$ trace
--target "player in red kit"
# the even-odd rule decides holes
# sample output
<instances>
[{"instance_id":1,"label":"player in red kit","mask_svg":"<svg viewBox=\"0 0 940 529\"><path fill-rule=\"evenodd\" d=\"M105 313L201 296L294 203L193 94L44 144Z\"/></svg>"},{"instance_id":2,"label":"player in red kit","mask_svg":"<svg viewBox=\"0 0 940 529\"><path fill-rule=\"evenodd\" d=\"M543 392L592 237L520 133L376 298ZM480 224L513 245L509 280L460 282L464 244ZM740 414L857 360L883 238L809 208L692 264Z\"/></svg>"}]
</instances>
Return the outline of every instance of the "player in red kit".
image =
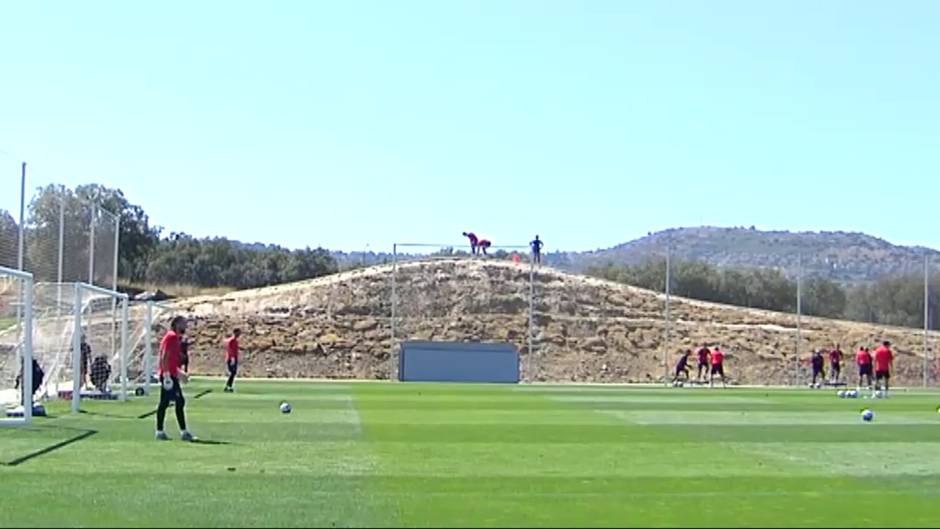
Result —
<instances>
[{"instance_id":1,"label":"player in red kit","mask_svg":"<svg viewBox=\"0 0 940 529\"><path fill-rule=\"evenodd\" d=\"M831 381L834 384L839 383L841 376L841 366L844 356L838 343L833 350L829 354L829 358Z\"/></svg>"},{"instance_id":2,"label":"player in red kit","mask_svg":"<svg viewBox=\"0 0 940 529\"><path fill-rule=\"evenodd\" d=\"M722 387L726 389L726 379L723 367L725 356L724 352L717 345L711 354L711 373L709 382L711 387L714 387L714 376L717 374L721 376L722 383Z\"/></svg>"},{"instance_id":3,"label":"player in red kit","mask_svg":"<svg viewBox=\"0 0 940 529\"><path fill-rule=\"evenodd\" d=\"M890 348L890 342L885 341L882 346L877 349L874 354L875 376L875 381L876 389L880 386L884 391L886 397L889 387L889 383L894 356ZM878 384L882 382L883 380L883 384Z\"/></svg>"},{"instance_id":4,"label":"player in red kit","mask_svg":"<svg viewBox=\"0 0 940 529\"><path fill-rule=\"evenodd\" d=\"M223 392L234 392L233 385L237 373L240 348L239 339L241 335L241 330L236 328L233 332L232 336L225 340L225 357L226 365L229 373L229 377Z\"/></svg>"},{"instance_id":5,"label":"player in red kit","mask_svg":"<svg viewBox=\"0 0 940 529\"><path fill-rule=\"evenodd\" d=\"M706 344L697 352L698 360L698 379L703 382L710 374L710 364L711 352Z\"/></svg>"},{"instance_id":6,"label":"player in red kit","mask_svg":"<svg viewBox=\"0 0 940 529\"><path fill-rule=\"evenodd\" d=\"M181 370L182 358L182 337L185 333L187 324L185 318L178 316L171 321L171 327L162 340L160 348L159 365L159 377L161 385L160 401L157 410L157 424L156 439L161 440L170 440L164 429L166 412L171 401L175 403L175 412L181 434L181 440L190 442L195 440L194 436L187 430L185 413L184 409L185 403L180 382L188 379L187 374Z\"/></svg>"},{"instance_id":7,"label":"player in red kit","mask_svg":"<svg viewBox=\"0 0 940 529\"><path fill-rule=\"evenodd\" d=\"M479 238L475 233L471 232L463 232L463 236L468 238L470 243L472 256L478 253L479 242Z\"/></svg>"},{"instance_id":8,"label":"player in red kit","mask_svg":"<svg viewBox=\"0 0 940 529\"><path fill-rule=\"evenodd\" d=\"M867 384L863 387L871 387L873 373L872 368L873 360L872 356L867 347L861 347L856 354L856 361L859 375L858 384L858 388L861 390L863 377L866 378Z\"/></svg>"}]
</instances>

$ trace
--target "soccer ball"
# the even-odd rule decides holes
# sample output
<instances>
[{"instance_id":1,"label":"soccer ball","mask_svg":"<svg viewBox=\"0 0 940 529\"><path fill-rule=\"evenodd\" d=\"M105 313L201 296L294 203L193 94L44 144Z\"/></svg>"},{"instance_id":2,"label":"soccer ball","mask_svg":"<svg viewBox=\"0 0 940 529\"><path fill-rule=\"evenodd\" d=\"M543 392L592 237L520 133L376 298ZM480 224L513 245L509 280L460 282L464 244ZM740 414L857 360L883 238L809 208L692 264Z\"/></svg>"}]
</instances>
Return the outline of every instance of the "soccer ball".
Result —
<instances>
[{"instance_id":1,"label":"soccer ball","mask_svg":"<svg viewBox=\"0 0 940 529\"><path fill-rule=\"evenodd\" d=\"M866 409L862 411L862 419L866 422L870 422L874 419L874 415L873 411L869 409Z\"/></svg>"},{"instance_id":2,"label":"soccer ball","mask_svg":"<svg viewBox=\"0 0 940 529\"><path fill-rule=\"evenodd\" d=\"M292 406L287 402L282 402L280 405L280 409L281 413L285 414L289 414L292 410Z\"/></svg>"},{"instance_id":3,"label":"soccer ball","mask_svg":"<svg viewBox=\"0 0 940 529\"><path fill-rule=\"evenodd\" d=\"M853 399L858 398L858 391L854 390L852 390L846 393L848 398L852 398Z\"/></svg>"},{"instance_id":4,"label":"soccer ball","mask_svg":"<svg viewBox=\"0 0 940 529\"><path fill-rule=\"evenodd\" d=\"M885 393L883 390L879 390L875 392L874 396L878 399L882 399L885 397Z\"/></svg>"},{"instance_id":5,"label":"soccer ball","mask_svg":"<svg viewBox=\"0 0 940 529\"><path fill-rule=\"evenodd\" d=\"M837 394L838 398L842 398L842 399L846 398L846 391L841 391L840 389Z\"/></svg>"}]
</instances>

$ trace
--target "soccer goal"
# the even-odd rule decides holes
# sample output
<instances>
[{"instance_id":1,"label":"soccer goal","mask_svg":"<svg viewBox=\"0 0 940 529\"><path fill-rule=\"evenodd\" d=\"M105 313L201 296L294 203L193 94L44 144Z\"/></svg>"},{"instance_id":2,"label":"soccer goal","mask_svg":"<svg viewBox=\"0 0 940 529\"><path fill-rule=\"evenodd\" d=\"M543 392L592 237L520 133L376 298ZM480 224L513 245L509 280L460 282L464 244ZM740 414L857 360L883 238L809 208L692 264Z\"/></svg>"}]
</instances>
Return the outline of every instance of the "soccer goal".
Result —
<instances>
[{"instance_id":1,"label":"soccer goal","mask_svg":"<svg viewBox=\"0 0 940 529\"><path fill-rule=\"evenodd\" d=\"M177 313L173 306L167 303L152 301L131 303L129 359L128 359L130 383L134 385L135 395L149 395L157 380L155 371L157 366L156 355L159 349L159 341L164 332L168 330L170 322Z\"/></svg>"},{"instance_id":2,"label":"soccer goal","mask_svg":"<svg viewBox=\"0 0 940 529\"><path fill-rule=\"evenodd\" d=\"M82 283L75 283L73 294L73 316L71 368L72 389L60 389L58 393L61 398L71 399L73 413L79 412L82 398L101 400L126 400L128 392L128 336L129 300L126 294Z\"/></svg>"},{"instance_id":3,"label":"soccer goal","mask_svg":"<svg viewBox=\"0 0 940 529\"><path fill-rule=\"evenodd\" d=\"M400 377L402 346L410 342L423 342L457 344L511 344L522 354L521 371L526 371L534 349L534 329L535 265L528 246L490 246L485 256L479 251L475 254L465 245L449 245L418 243L398 243L393 248L390 309L392 345L390 370L393 378Z\"/></svg>"},{"instance_id":4,"label":"soccer goal","mask_svg":"<svg viewBox=\"0 0 940 529\"><path fill-rule=\"evenodd\" d=\"M26 388L34 388L33 371L32 339L33 333L33 276L28 273L0 267L0 426L17 426L30 424L32 420L33 402L33 392Z\"/></svg>"}]
</instances>

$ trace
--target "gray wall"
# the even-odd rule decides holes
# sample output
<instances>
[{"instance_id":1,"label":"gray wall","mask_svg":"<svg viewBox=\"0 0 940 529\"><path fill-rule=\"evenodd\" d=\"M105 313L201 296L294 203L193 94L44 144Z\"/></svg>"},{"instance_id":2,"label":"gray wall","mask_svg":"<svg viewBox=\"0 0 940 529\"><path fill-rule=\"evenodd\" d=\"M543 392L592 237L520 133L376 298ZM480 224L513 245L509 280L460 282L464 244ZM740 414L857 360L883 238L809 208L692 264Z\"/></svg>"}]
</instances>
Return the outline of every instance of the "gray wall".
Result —
<instances>
[{"instance_id":1,"label":"gray wall","mask_svg":"<svg viewBox=\"0 0 940 529\"><path fill-rule=\"evenodd\" d=\"M402 346L399 369L399 380L405 381L448 382L515 383L519 383L519 355L517 349L511 344L449 342L404 342Z\"/></svg>"}]
</instances>

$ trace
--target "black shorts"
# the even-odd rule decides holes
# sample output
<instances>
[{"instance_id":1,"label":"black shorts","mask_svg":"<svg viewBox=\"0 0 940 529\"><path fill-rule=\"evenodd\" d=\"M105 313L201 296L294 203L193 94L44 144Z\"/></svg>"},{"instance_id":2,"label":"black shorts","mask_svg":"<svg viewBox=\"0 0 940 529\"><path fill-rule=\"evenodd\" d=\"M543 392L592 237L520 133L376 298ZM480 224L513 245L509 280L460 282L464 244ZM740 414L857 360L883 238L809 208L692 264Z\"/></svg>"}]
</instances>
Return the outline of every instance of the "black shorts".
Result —
<instances>
[{"instance_id":1,"label":"black shorts","mask_svg":"<svg viewBox=\"0 0 940 529\"><path fill-rule=\"evenodd\" d=\"M834 371L841 371L841 364L839 363L832 363L831 366L831 370Z\"/></svg>"},{"instance_id":2,"label":"black shorts","mask_svg":"<svg viewBox=\"0 0 940 529\"><path fill-rule=\"evenodd\" d=\"M228 370L231 375L236 375L238 370L238 360L236 359L230 359L226 361Z\"/></svg>"},{"instance_id":3,"label":"black shorts","mask_svg":"<svg viewBox=\"0 0 940 529\"><path fill-rule=\"evenodd\" d=\"M813 369L813 374L816 375L822 375L824 372L823 368L814 366Z\"/></svg>"},{"instance_id":4,"label":"black shorts","mask_svg":"<svg viewBox=\"0 0 940 529\"><path fill-rule=\"evenodd\" d=\"M723 365L724 364L716 364L718 365L713 365L711 368L711 374L719 374L723 377L724 376Z\"/></svg>"},{"instance_id":5,"label":"black shorts","mask_svg":"<svg viewBox=\"0 0 940 529\"><path fill-rule=\"evenodd\" d=\"M707 362L699 362L698 364L698 368L701 369L705 369L706 371L710 368L710 364Z\"/></svg>"},{"instance_id":6,"label":"black shorts","mask_svg":"<svg viewBox=\"0 0 940 529\"><path fill-rule=\"evenodd\" d=\"M872 367L869 363L865 365L859 365L859 375L862 376L871 376L872 374Z\"/></svg>"},{"instance_id":7,"label":"black shorts","mask_svg":"<svg viewBox=\"0 0 940 529\"><path fill-rule=\"evenodd\" d=\"M875 376L876 380L889 380L890 378L890 372L888 371L877 371Z\"/></svg>"}]
</instances>

